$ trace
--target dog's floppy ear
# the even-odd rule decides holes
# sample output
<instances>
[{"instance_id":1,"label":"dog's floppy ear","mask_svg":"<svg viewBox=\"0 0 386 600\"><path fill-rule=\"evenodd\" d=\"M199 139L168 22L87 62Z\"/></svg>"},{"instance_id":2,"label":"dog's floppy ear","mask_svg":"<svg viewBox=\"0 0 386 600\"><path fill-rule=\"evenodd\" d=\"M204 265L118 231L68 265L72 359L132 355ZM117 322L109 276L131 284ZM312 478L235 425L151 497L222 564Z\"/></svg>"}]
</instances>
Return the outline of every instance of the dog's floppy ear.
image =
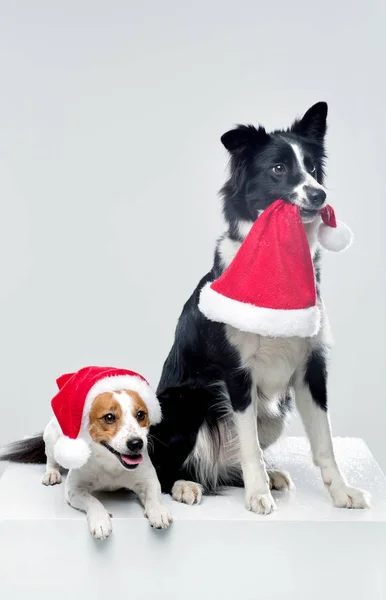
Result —
<instances>
[{"instance_id":1,"label":"dog's floppy ear","mask_svg":"<svg viewBox=\"0 0 386 600\"><path fill-rule=\"evenodd\" d=\"M223 134L221 138L222 143L231 154L247 148L256 148L261 145L262 145L268 141L269 137L264 128L260 126L257 130L253 125L238 125L237 127Z\"/></svg>"},{"instance_id":2,"label":"dog's floppy ear","mask_svg":"<svg viewBox=\"0 0 386 600\"><path fill-rule=\"evenodd\" d=\"M301 120L295 122L292 128L292 131L301 135L317 139L323 139L325 135L327 127L327 120L328 106L326 102L319 102L314 105L306 112Z\"/></svg>"}]
</instances>

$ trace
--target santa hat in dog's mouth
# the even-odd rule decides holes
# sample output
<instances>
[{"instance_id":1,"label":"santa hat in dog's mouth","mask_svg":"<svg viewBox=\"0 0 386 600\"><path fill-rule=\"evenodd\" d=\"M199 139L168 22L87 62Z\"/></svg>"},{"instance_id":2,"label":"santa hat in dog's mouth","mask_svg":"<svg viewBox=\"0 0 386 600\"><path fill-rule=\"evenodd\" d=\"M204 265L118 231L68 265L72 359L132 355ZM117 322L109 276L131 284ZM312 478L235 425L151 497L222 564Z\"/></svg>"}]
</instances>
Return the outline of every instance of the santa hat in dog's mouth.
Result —
<instances>
[{"instance_id":1,"label":"santa hat in dog's mouth","mask_svg":"<svg viewBox=\"0 0 386 600\"><path fill-rule=\"evenodd\" d=\"M319 212L322 219L322 222L319 227L317 236L318 240L322 247L328 250L338 252L344 251L351 246L353 240L353 236L352 232L348 226L340 221L337 221L334 210L330 205L328 205Z\"/></svg>"},{"instance_id":2,"label":"santa hat in dog's mouth","mask_svg":"<svg viewBox=\"0 0 386 600\"><path fill-rule=\"evenodd\" d=\"M278 199L256 220L233 260L227 268L217 280L205 284L200 293L199 308L208 319L230 325L242 331L250 332L270 337L310 337L316 335L320 327L320 312L317 305L315 277L310 248L300 214L299 207ZM333 209L328 206L320 212L321 220L317 234L319 243L328 250L341 251L350 245L352 238L351 232L347 226L336 221Z\"/></svg>"},{"instance_id":3,"label":"santa hat in dog's mouth","mask_svg":"<svg viewBox=\"0 0 386 600\"><path fill-rule=\"evenodd\" d=\"M140 395L147 407L150 423L155 424L161 421L161 409L156 395L144 377L133 371L108 367L100 367L92 366L85 367L74 373L64 374L56 380L59 390L50 403L63 434L54 445L54 453L56 461L65 469L79 468L86 463L91 453L88 431L90 409L96 397L103 393L125 390L135 391Z\"/></svg>"}]
</instances>

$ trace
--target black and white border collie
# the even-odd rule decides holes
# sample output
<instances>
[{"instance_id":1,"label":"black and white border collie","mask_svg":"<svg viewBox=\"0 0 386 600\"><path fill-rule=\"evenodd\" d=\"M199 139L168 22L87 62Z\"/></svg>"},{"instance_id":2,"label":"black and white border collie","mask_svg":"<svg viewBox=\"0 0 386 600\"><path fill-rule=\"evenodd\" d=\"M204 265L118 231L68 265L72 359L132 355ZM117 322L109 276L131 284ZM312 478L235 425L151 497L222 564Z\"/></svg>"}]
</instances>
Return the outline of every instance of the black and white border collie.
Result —
<instances>
[{"instance_id":1,"label":"black and white border collie","mask_svg":"<svg viewBox=\"0 0 386 600\"><path fill-rule=\"evenodd\" d=\"M295 400L311 445L314 460L336 507L365 508L369 506L369 497L366 492L349 486L337 464L334 453L327 404L327 358L330 344L329 327L320 292L320 257L316 237L317 213L326 203L326 193L323 186L327 105L321 102L312 107L288 129L269 133L262 127L240 125L222 136L221 141L230 154L230 175L222 190L226 231L217 242L212 270L203 277L184 307L176 329L174 343L166 360L157 392L163 412L163 421L153 429L153 459L164 491L171 491L175 500L191 504L199 502L203 492L211 493L223 485L241 485L245 487L246 507L255 513L268 514L276 508L270 489L290 489L293 483L287 473L266 469L263 452L281 436ZM208 321L198 309L199 293L204 284L217 278L231 262L252 225L264 209L279 198L299 206L314 261L317 284L318 303L323 315L321 331L313 338L270 338L242 332L231 327Z\"/></svg>"}]
</instances>

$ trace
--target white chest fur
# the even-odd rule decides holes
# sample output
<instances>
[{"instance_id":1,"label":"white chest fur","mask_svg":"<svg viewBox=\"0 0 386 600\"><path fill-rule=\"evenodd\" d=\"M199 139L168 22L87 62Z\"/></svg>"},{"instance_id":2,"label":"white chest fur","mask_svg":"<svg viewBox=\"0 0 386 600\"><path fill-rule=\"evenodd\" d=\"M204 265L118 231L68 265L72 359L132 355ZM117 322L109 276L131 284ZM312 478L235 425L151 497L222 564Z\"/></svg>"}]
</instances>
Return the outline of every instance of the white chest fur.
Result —
<instances>
[{"instance_id":1,"label":"white chest fur","mask_svg":"<svg viewBox=\"0 0 386 600\"><path fill-rule=\"evenodd\" d=\"M229 341L237 350L240 356L241 366L250 372L254 388L259 388L261 395L274 402L277 397L283 395L287 390L292 377L297 369L306 361L310 348L310 340L302 338L269 338L250 333L243 332L227 326L227 336Z\"/></svg>"},{"instance_id":2,"label":"white chest fur","mask_svg":"<svg viewBox=\"0 0 386 600\"><path fill-rule=\"evenodd\" d=\"M124 468L119 462L118 458L99 445L93 444L92 454L88 462L81 470L80 474L87 483L90 490L94 490L113 491L121 489L132 489L141 478L143 471L147 469L149 460L147 453L144 451L143 462L137 469L131 471Z\"/></svg>"},{"instance_id":3,"label":"white chest fur","mask_svg":"<svg viewBox=\"0 0 386 600\"><path fill-rule=\"evenodd\" d=\"M319 306L322 313L322 325L320 333L314 338L270 338L240 331L230 326L226 328L228 340L237 350L240 356L241 366L250 372L253 385L253 395L257 387L261 392L261 396L265 396L274 405L276 399L286 393L295 372L304 365L312 348L328 335L326 329L327 322L322 301L319 301ZM231 239L225 235L219 242L219 251L225 268L230 264L242 244ZM312 255L317 247L316 233L319 222L305 223L305 230ZM240 233L244 238L252 226L252 222L241 222Z\"/></svg>"}]
</instances>

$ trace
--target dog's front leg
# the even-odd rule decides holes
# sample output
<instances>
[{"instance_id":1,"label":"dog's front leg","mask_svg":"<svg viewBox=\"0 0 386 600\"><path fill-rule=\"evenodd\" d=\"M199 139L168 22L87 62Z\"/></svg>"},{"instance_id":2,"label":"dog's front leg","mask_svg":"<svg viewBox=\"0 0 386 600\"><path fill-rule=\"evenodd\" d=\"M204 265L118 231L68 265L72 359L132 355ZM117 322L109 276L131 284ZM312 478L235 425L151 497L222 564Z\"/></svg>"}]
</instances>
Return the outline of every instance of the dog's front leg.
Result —
<instances>
[{"instance_id":1,"label":"dog's front leg","mask_svg":"<svg viewBox=\"0 0 386 600\"><path fill-rule=\"evenodd\" d=\"M245 489L246 506L250 511L261 514L268 514L277 508L271 494L268 475L265 467L262 450L258 438L256 408L253 403L251 394L252 386L245 374L240 373L227 382L227 386L234 413L240 451L240 459Z\"/></svg>"},{"instance_id":2,"label":"dog's front leg","mask_svg":"<svg viewBox=\"0 0 386 600\"><path fill-rule=\"evenodd\" d=\"M145 510L145 515L148 519L151 526L157 529L166 529L173 521L172 516L165 506L161 504L161 487L154 467L148 458L149 463L141 465L141 474L138 480L131 484L130 488L137 494Z\"/></svg>"},{"instance_id":3,"label":"dog's front leg","mask_svg":"<svg viewBox=\"0 0 386 600\"><path fill-rule=\"evenodd\" d=\"M91 494L78 470L76 471L70 470L66 480L65 491L65 497L67 502L74 508L85 512L91 534L97 539L104 539L108 537L112 531L112 527L111 518L108 512L104 507L102 503Z\"/></svg>"},{"instance_id":4,"label":"dog's front leg","mask_svg":"<svg viewBox=\"0 0 386 600\"><path fill-rule=\"evenodd\" d=\"M310 358L305 372L298 374L295 386L295 394L296 404L310 442L314 464L320 468L323 480L330 493L335 506L343 508L368 508L370 504L370 496L362 490L349 486L338 466L334 453L330 422L327 407L327 371L325 358L322 349L314 352Z\"/></svg>"}]
</instances>

